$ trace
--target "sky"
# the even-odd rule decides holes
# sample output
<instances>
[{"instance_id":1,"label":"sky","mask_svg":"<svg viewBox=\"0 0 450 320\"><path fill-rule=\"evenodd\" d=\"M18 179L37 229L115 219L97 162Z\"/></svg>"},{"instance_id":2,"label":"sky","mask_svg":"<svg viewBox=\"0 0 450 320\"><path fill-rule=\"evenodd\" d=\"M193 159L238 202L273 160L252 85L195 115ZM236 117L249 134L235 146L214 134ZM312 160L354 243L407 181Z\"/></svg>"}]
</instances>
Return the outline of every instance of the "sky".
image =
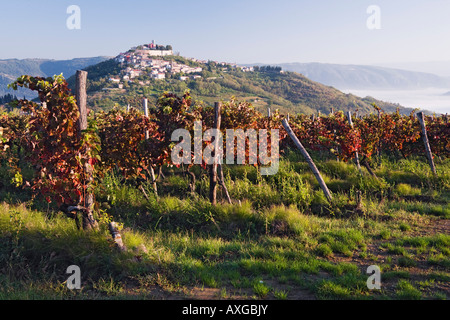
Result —
<instances>
[{"instance_id":1,"label":"sky","mask_svg":"<svg viewBox=\"0 0 450 320\"><path fill-rule=\"evenodd\" d=\"M262 63L313 62L367 64L376 64L404 62L450 61L450 0L369 0L278 0L274 1L258 0L229 0L225 1L205 0L128 1L106 0L31 0L12 1L0 0L0 59L48 58L53 59L70 59L78 57L115 56L131 47L154 40L159 44L170 45L183 56L237 63ZM71 4L80 7L80 29L68 29L67 20L72 16L66 10ZM374 16L374 11L367 11L372 4L378 7L380 15ZM377 25L376 29L368 28L368 20Z\"/></svg>"}]
</instances>

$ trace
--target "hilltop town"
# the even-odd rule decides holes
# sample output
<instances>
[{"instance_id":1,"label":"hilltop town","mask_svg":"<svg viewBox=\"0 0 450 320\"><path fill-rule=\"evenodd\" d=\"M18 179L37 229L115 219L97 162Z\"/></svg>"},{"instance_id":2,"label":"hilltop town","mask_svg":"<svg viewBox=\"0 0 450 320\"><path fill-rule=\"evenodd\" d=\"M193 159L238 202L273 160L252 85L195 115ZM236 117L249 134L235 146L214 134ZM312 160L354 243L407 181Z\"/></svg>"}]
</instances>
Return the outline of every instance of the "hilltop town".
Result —
<instances>
[{"instance_id":1,"label":"hilltop town","mask_svg":"<svg viewBox=\"0 0 450 320\"><path fill-rule=\"evenodd\" d=\"M145 75L152 79L159 80L164 79L170 75L177 75L179 80L195 79L202 78L201 73L204 67L198 66L189 66L185 64L179 63L168 57L174 56L173 50L170 45L165 46L156 44L152 40L152 43L133 47L125 53L120 53L114 60L120 63L123 71L120 77L111 77L109 80L118 84L119 88L123 87L123 82L131 82L136 78ZM245 72L253 71L253 67L239 66L236 64L206 60L201 60L193 58L186 58L194 62L198 65L206 65L211 62L223 67L228 66L239 69Z\"/></svg>"}]
</instances>

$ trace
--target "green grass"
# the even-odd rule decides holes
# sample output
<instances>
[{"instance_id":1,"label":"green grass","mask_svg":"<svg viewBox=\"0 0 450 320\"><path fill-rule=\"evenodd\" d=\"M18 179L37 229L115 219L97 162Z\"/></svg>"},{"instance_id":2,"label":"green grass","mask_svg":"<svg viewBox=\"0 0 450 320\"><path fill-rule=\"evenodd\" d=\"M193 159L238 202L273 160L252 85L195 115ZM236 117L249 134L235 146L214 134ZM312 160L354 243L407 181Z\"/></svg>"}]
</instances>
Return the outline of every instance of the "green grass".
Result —
<instances>
[{"instance_id":1,"label":"green grass","mask_svg":"<svg viewBox=\"0 0 450 320\"><path fill-rule=\"evenodd\" d=\"M274 292L273 293L275 298L281 300L286 300L288 297L288 291L284 290L274 290Z\"/></svg>"},{"instance_id":2,"label":"green grass","mask_svg":"<svg viewBox=\"0 0 450 320\"><path fill-rule=\"evenodd\" d=\"M409 257L400 257L398 260L398 265L401 267L412 267L416 266L417 262L416 264L415 260Z\"/></svg>"},{"instance_id":3,"label":"green grass","mask_svg":"<svg viewBox=\"0 0 450 320\"><path fill-rule=\"evenodd\" d=\"M388 204L389 209L399 210L403 210L412 213L417 213L423 215L432 215L445 218L446 219L450 218L450 204L440 204L426 203L418 201L395 201Z\"/></svg>"},{"instance_id":4,"label":"green grass","mask_svg":"<svg viewBox=\"0 0 450 320\"><path fill-rule=\"evenodd\" d=\"M420 195L421 193L421 189L419 188L415 188L405 183L400 183L395 186L395 191L398 195L402 196L411 195Z\"/></svg>"},{"instance_id":5,"label":"green grass","mask_svg":"<svg viewBox=\"0 0 450 320\"><path fill-rule=\"evenodd\" d=\"M320 284L318 288L317 293L319 297L326 300L331 299L350 299L351 297L351 293L349 289L342 286L342 285L335 283L334 282L325 280Z\"/></svg>"},{"instance_id":6,"label":"green grass","mask_svg":"<svg viewBox=\"0 0 450 320\"><path fill-rule=\"evenodd\" d=\"M397 299L404 300L420 300L422 296L422 295L421 291L416 288L407 280L401 279L399 281L397 285L396 295Z\"/></svg>"},{"instance_id":7,"label":"green grass","mask_svg":"<svg viewBox=\"0 0 450 320\"><path fill-rule=\"evenodd\" d=\"M183 297L193 288L211 288L217 291L215 296L226 299L237 296L261 299L291 299L299 289L317 299L444 299L449 297L439 289L450 278L450 238L448 234L427 232L430 225L438 226L450 215L450 192L444 181L450 167L448 161L440 165L437 179L429 174L426 162L418 159L395 161L384 158L372 165L379 181L366 174L360 175L354 164L328 160L318 161L317 165L333 192L334 202L328 203L308 167L299 155L291 152L280 164L279 175L262 177L253 166L225 166L225 181L233 200L232 204L225 203L222 192L218 191L219 203L213 207L207 199L209 183L207 172L195 167L197 195L190 194L189 180L182 176L168 174L167 178L158 182L159 199L155 197L150 183L143 183L147 196L132 183L123 184L119 175L108 172L95 194L100 207L95 216L100 222L99 230L88 232L78 231L73 221L56 212L55 208L32 198L30 194L11 187L0 189L0 299L149 299L162 296L153 296L155 287L164 295L176 295ZM129 251L120 252L114 248L106 223L109 219L123 224L122 238ZM69 290L64 283L67 279L66 268L73 264L80 266L83 275L82 290ZM367 290L366 267L375 264L382 268L382 290ZM361 212L356 210L356 191L362 194ZM410 273L411 269L420 271L413 277Z\"/></svg>"},{"instance_id":8,"label":"green grass","mask_svg":"<svg viewBox=\"0 0 450 320\"><path fill-rule=\"evenodd\" d=\"M261 298L263 298L267 297L268 293L270 292L270 288L265 284L261 281L259 281L253 285L253 290L256 295Z\"/></svg>"}]
</instances>

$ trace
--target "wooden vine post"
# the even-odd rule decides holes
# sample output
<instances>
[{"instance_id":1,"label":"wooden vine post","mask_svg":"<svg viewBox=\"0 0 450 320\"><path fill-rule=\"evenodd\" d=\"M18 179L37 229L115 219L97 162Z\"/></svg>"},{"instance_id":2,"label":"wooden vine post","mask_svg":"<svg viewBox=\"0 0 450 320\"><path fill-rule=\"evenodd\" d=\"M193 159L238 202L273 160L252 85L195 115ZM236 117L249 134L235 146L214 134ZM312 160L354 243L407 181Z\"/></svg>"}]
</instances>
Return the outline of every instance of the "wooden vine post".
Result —
<instances>
[{"instance_id":1,"label":"wooden vine post","mask_svg":"<svg viewBox=\"0 0 450 320\"><path fill-rule=\"evenodd\" d=\"M217 201L217 177L218 159L217 155L218 155L217 151L219 148L219 140L216 135L214 142L214 159L213 163L210 167L210 201L212 205L216 205ZM216 102L214 108L215 115L213 128L220 132L221 118L221 103Z\"/></svg>"},{"instance_id":2,"label":"wooden vine post","mask_svg":"<svg viewBox=\"0 0 450 320\"><path fill-rule=\"evenodd\" d=\"M108 224L108 228L113 240L116 247L121 251L127 251L127 249L122 240L122 237L119 230L117 223L112 221Z\"/></svg>"},{"instance_id":3,"label":"wooden vine post","mask_svg":"<svg viewBox=\"0 0 450 320\"><path fill-rule=\"evenodd\" d=\"M332 200L332 196L328 188L315 164L307 151L298 139L288 123L287 118L282 121L283 128L284 127L288 134L302 154L305 158L309 166L317 180L320 186L328 201L331 202Z\"/></svg>"},{"instance_id":4,"label":"wooden vine post","mask_svg":"<svg viewBox=\"0 0 450 320\"><path fill-rule=\"evenodd\" d=\"M87 129L88 122L87 121L87 96L86 91L87 73L86 71L78 70L76 73L76 100L77 104L80 114L78 121L78 125L80 129L80 138L81 136L81 131Z\"/></svg>"},{"instance_id":5,"label":"wooden vine post","mask_svg":"<svg viewBox=\"0 0 450 320\"><path fill-rule=\"evenodd\" d=\"M358 151L356 151L355 154L355 159L357 167L360 173L362 173L362 172L360 164ZM351 111L348 111L347 113L348 121L351 127L353 128L352 115Z\"/></svg>"},{"instance_id":6,"label":"wooden vine post","mask_svg":"<svg viewBox=\"0 0 450 320\"><path fill-rule=\"evenodd\" d=\"M156 178L153 166L151 165L150 164L149 171L152 182L152 186L156 197L158 197L157 186L156 182ZM147 119L149 116L148 104L148 100L146 98L143 100L144 114ZM148 140L149 140L149 133L148 129L145 133L145 139Z\"/></svg>"},{"instance_id":7,"label":"wooden vine post","mask_svg":"<svg viewBox=\"0 0 450 320\"><path fill-rule=\"evenodd\" d=\"M148 101L145 97L143 100L143 102L144 114L147 119L149 116L148 105ZM149 133L148 129L145 133L145 139L148 140L149 138Z\"/></svg>"},{"instance_id":8,"label":"wooden vine post","mask_svg":"<svg viewBox=\"0 0 450 320\"><path fill-rule=\"evenodd\" d=\"M224 178L222 163L221 164L222 159L219 159L218 155L217 150L219 150L219 140L216 135L214 142L214 159L213 163L210 167L210 196L209 194L211 204L216 205L217 201L217 185L220 185L222 187L228 202L228 203L232 204L231 198L227 189ZM221 119L221 110L222 106L221 103L216 102L214 108L215 115L213 128L220 134Z\"/></svg>"},{"instance_id":9,"label":"wooden vine post","mask_svg":"<svg viewBox=\"0 0 450 320\"><path fill-rule=\"evenodd\" d=\"M84 197L84 202L80 200L80 204L83 208L82 212L82 225L84 230L92 229L97 227L97 223L93 217L94 197L92 189L93 177L93 167L87 161L85 165L86 185L86 189L87 191ZM87 71L76 70L76 90L75 95L77 104L80 114L77 125L79 129L80 140L81 138L82 131L87 129L88 125L87 116L87 95L86 93ZM89 152L89 150L85 150L85 152Z\"/></svg>"},{"instance_id":10,"label":"wooden vine post","mask_svg":"<svg viewBox=\"0 0 450 320\"><path fill-rule=\"evenodd\" d=\"M432 171L435 176L437 174L436 169L434 162L433 157L430 146L427 133L425 121L423 112L420 112L416 114L422 128L422 137L424 142L426 154L429 161L429 164Z\"/></svg>"}]
</instances>

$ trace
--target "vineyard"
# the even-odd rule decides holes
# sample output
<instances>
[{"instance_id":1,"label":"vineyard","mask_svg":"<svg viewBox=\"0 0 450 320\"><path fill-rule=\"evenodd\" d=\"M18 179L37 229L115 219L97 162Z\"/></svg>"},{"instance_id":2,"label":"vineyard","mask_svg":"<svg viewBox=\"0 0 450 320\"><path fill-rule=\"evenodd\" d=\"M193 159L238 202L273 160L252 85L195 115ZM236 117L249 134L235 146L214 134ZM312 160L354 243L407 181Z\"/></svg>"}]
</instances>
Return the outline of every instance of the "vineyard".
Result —
<instances>
[{"instance_id":1,"label":"vineyard","mask_svg":"<svg viewBox=\"0 0 450 320\"><path fill-rule=\"evenodd\" d=\"M376 263L368 258L388 254L383 267L393 280L383 292L374 294L382 298L397 294L406 297L449 297L449 252L448 222L450 211L450 126L448 115L435 115L386 113L374 104L373 113L362 115L331 111L328 115L282 114L276 110L267 114L260 113L248 102L232 99L212 107L194 104L188 91L182 96L164 93L153 107L146 105L89 113L83 121L79 103L62 77L44 78L23 76L11 85L37 91L41 103L25 100L17 101L21 113L0 114L0 196L8 208L20 201L39 211L62 212L77 223L72 232L87 239L97 232L106 243L111 240L121 251L107 254L124 255L128 270L124 276L121 263L109 261L109 277L116 280L128 276L142 284L146 281L172 293L181 293L172 287L181 281L183 288L202 285L223 290L252 289L256 296L282 298L297 286L321 298L343 298L368 297L374 292L362 289L364 276L359 267ZM228 129L279 131L280 169L275 175L261 176L261 162L252 165L210 164L203 158L200 165L193 161L181 165L173 162L172 150L179 141L172 141L172 132L184 128L194 136L194 127L201 120L202 132L218 127L225 137ZM22 248L39 235L26 234L31 227L23 227L29 214L2 216L11 209L3 209L0 227L10 224L0 235L9 244L0 257L10 265L20 258L24 264L40 259L27 249L13 257L11 251L23 236ZM432 290L411 288L412 279L403 275L395 284L399 266L414 273L431 270L432 277L422 281L433 281ZM301 142L317 171L316 178L297 149L296 138ZM71 257L90 271L97 262L87 259L80 250ZM299 275L316 274L321 270L334 276L312 282ZM18 276L5 266L4 283ZM256 156L250 153L248 136L244 148L246 160ZM320 191L322 181L334 197L327 198ZM214 140L202 139L201 144L203 151L213 144ZM433 225L434 231L421 238L421 229ZM62 268L62 259L49 259L49 264ZM271 285L259 285L260 278L270 278ZM58 256L68 258L70 252L62 248ZM106 280L94 272L90 281ZM141 275L140 269L152 274L151 279ZM48 221L48 230L52 230L54 222ZM194 159L194 152L182 157ZM12 221L21 221L16 230ZM249 281L238 280L243 274ZM104 236L109 231L113 241ZM233 274L224 272L230 266ZM291 136L285 125L292 129Z\"/></svg>"}]
</instances>

